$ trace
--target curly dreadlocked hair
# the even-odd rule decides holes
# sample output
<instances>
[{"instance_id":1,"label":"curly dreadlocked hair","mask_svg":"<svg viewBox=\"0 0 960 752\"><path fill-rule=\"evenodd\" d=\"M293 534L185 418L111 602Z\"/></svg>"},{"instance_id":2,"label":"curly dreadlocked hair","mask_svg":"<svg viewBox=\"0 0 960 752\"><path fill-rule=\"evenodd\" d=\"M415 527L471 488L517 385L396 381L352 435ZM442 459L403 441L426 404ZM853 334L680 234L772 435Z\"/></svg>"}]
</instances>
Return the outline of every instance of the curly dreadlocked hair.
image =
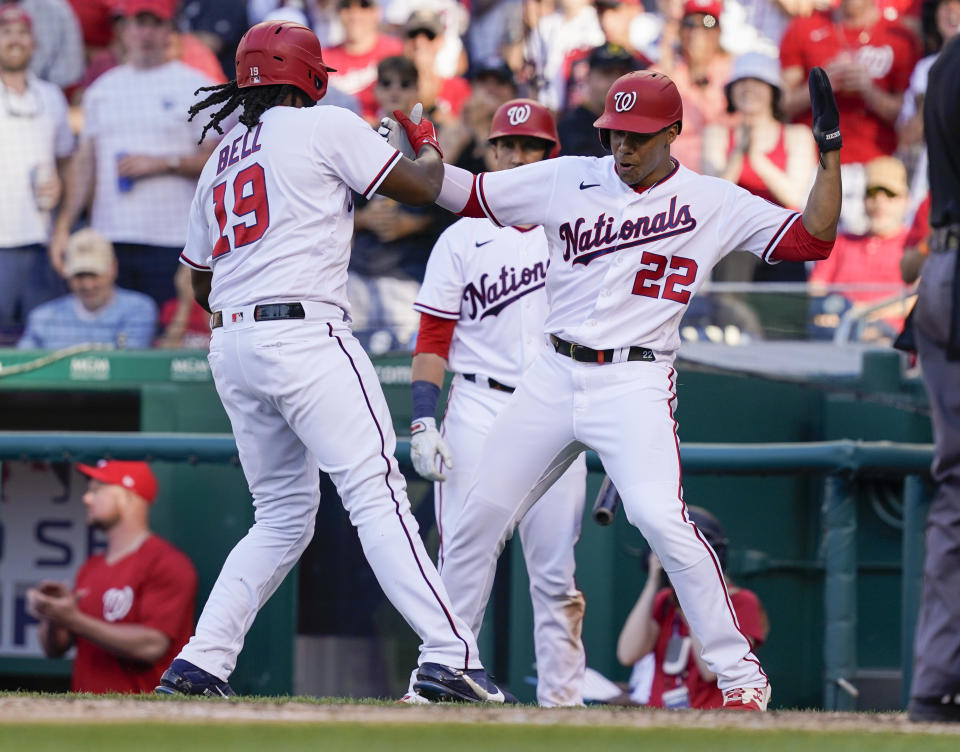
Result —
<instances>
[{"instance_id":1,"label":"curly dreadlocked hair","mask_svg":"<svg viewBox=\"0 0 960 752\"><path fill-rule=\"evenodd\" d=\"M299 100L302 106L311 106L315 103L299 87L288 84L276 84L239 88L235 79L224 84L198 88L194 93L195 97L201 92L208 91L212 93L189 108L189 122L204 109L225 102L224 106L212 114L209 122L204 126L199 143L202 143L208 130L213 129L222 135L225 134L220 125L238 106L243 105L243 110L238 120L249 129L258 124L262 115L266 110L283 102L289 95L293 95L294 101Z\"/></svg>"}]
</instances>

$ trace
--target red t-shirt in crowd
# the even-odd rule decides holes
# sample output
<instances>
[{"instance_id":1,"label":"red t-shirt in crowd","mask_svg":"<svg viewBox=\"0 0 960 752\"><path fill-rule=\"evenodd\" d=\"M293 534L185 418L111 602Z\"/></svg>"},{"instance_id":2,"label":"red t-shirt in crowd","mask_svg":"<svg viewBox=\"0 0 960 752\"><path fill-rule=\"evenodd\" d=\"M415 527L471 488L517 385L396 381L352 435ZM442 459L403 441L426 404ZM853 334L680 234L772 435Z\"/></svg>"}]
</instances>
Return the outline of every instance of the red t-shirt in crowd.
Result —
<instances>
[{"instance_id":1,"label":"red t-shirt in crowd","mask_svg":"<svg viewBox=\"0 0 960 752\"><path fill-rule=\"evenodd\" d=\"M437 110L453 117L459 117L464 104L472 92L471 86L465 78L457 76L442 79L440 90L437 97L436 106Z\"/></svg>"},{"instance_id":2,"label":"red t-shirt in crowd","mask_svg":"<svg viewBox=\"0 0 960 752\"><path fill-rule=\"evenodd\" d=\"M356 55L347 53L343 45L332 47L323 51L324 62L337 70L329 76L330 82L340 90L357 97L362 109L362 116L372 121L376 119L377 111L377 104L374 93L374 86L377 79L377 64L385 57L403 54L403 41L390 35L381 34L372 49L367 53Z\"/></svg>"},{"instance_id":3,"label":"red t-shirt in crowd","mask_svg":"<svg viewBox=\"0 0 960 752\"><path fill-rule=\"evenodd\" d=\"M774 195L763 179L758 174L750 161L749 154L745 154L743 160L742 169L736 184L744 189L773 203L780 205L781 203ZM772 149L765 154L766 158L779 169L785 170L788 157L785 144L785 134L786 128L782 123L779 127L779 137ZM735 146L736 133L735 129L730 129L728 148L728 159Z\"/></svg>"},{"instance_id":4,"label":"red t-shirt in crowd","mask_svg":"<svg viewBox=\"0 0 960 752\"><path fill-rule=\"evenodd\" d=\"M903 287L900 264L909 228L905 228L890 237L842 234L837 237L833 251L827 259L816 262L809 278L810 283L884 285L885 289L842 292L843 296L853 302L866 302L880 300L896 295Z\"/></svg>"},{"instance_id":5,"label":"red t-shirt in crowd","mask_svg":"<svg viewBox=\"0 0 960 752\"><path fill-rule=\"evenodd\" d=\"M163 657L151 665L118 658L94 643L78 636L71 690L95 693L152 693L165 669L186 643L192 633L197 580L196 570L184 553L155 535L151 535L136 551L110 564L103 555L92 555L78 571L75 588L80 611L89 616L116 624L135 624L160 630L171 639L170 647Z\"/></svg>"},{"instance_id":6,"label":"red t-shirt in crowd","mask_svg":"<svg viewBox=\"0 0 960 752\"><path fill-rule=\"evenodd\" d=\"M654 707L670 707L672 703L664 701L664 693L674 692L674 696L685 687L688 694L689 707L700 709L719 708L723 706L723 698L716 681L706 682L701 676L695 662L689 628L678 612L672 588L663 588L655 597L651 615L661 628L654 648L655 666L650 696L648 704ZM753 592L744 588L731 593L730 597L742 632L752 640L755 649L763 643L766 633L765 621L759 600ZM675 646L687 645L677 652L681 657L686 650L687 656L685 667L678 673L669 675L663 670L670 640L676 636Z\"/></svg>"},{"instance_id":7,"label":"red t-shirt in crowd","mask_svg":"<svg viewBox=\"0 0 960 752\"><path fill-rule=\"evenodd\" d=\"M804 18L799 16L790 23L781 41L780 56L782 69L800 66L804 71L804 82L813 66L825 67L838 57L848 56L857 60L867 68L875 85L888 93L902 93L907 89L910 76L920 53L918 42L911 32L897 21L880 20L870 27L858 28L835 22L830 14L820 12ZM835 90L843 138L842 163L863 163L879 156L892 154L897 147L897 136L892 122L885 121L868 109L861 95ZM809 123L809 113L804 113L796 121Z\"/></svg>"}]
</instances>

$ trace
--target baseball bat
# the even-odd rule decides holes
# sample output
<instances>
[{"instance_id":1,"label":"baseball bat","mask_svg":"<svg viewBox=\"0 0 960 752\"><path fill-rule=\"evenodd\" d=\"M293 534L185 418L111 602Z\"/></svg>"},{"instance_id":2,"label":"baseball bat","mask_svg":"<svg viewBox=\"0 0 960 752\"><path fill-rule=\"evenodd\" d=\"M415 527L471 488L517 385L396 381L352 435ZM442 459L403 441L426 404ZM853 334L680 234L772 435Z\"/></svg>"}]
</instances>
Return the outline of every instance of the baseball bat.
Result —
<instances>
[{"instance_id":1,"label":"baseball bat","mask_svg":"<svg viewBox=\"0 0 960 752\"><path fill-rule=\"evenodd\" d=\"M612 523L621 501L620 495L609 477L605 476L594 503L592 514L594 520L598 525L606 526Z\"/></svg>"}]
</instances>

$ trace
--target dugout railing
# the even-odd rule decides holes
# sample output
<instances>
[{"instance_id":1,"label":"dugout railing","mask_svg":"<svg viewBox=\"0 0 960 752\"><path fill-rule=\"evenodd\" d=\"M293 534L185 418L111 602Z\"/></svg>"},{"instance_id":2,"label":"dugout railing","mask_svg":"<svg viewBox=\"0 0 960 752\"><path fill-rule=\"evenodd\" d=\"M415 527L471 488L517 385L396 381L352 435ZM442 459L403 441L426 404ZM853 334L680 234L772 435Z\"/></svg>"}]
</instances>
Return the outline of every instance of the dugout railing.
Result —
<instances>
[{"instance_id":1,"label":"dugout railing","mask_svg":"<svg viewBox=\"0 0 960 752\"><path fill-rule=\"evenodd\" d=\"M914 630L921 597L925 522L928 499L928 472L932 457L932 445L842 440L810 443L718 444L687 443L680 446L684 473L728 475L814 474L825 476L822 498L822 554L824 569L824 709L849 710L856 708L857 630L857 517L856 488L859 479L872 476L903 477L901 662L903 703L908 697L912 663ZM230 434L104 433L90 432L0 432L0 460L64 462L93 461L101 457L196 463L238 463L235 441ZM409 441L399 440L396 457L409 471ZM598 457L589 451L588 466L592 472L603 472Z\"/></svg>"}]
</instances>

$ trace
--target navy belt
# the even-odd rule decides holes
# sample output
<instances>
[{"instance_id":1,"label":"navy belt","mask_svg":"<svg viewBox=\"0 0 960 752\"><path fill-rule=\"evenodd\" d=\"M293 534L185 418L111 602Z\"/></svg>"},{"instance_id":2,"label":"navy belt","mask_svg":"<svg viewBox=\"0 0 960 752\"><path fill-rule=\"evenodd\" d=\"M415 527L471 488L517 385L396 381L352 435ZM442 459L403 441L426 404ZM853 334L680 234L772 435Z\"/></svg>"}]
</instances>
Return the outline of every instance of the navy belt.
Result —
<instances>
[{"instance_id":1,"label":"navy belt","mask_svg":"<svg viewBox=\"0 0 960 752\"><path fill-rule=\"evenodd\" d=\"M512 393L515 391L515 387L508 386L491 378L478 378L476 374L468 373L462 375L465 380L476 383L486 383L487 386L492 389L508 393Z\"/></svg>"},{"instance_id":2,"label":"navy belt","mask_svg":"<svg viewBox=\"0 0 960 752\"><path fill-rule=\"evenodd\" d=\"M556 352L579 362L600 363L613 363L615 349L596 350L582 345L566 341L550 333L549 338ZM631 361L655 361L654 351L644 347L630 346L626 360Z\"/></svg>"},{"instance_id":3,"label":"navy belt","mask_svg":"<svg viewBox=\"0 0 960 752\"><path fill-rule=\"evenodd\" d=\"M288 319L305 319L306 315L303 307L301 303L298 302L294 303L282 303L258 305L254 307L253 317L255 321L279 320ZM212 319L211 328L217 328L223 325L222 311L217 311L212 314Z\"/></svg>"}]
</instances>

